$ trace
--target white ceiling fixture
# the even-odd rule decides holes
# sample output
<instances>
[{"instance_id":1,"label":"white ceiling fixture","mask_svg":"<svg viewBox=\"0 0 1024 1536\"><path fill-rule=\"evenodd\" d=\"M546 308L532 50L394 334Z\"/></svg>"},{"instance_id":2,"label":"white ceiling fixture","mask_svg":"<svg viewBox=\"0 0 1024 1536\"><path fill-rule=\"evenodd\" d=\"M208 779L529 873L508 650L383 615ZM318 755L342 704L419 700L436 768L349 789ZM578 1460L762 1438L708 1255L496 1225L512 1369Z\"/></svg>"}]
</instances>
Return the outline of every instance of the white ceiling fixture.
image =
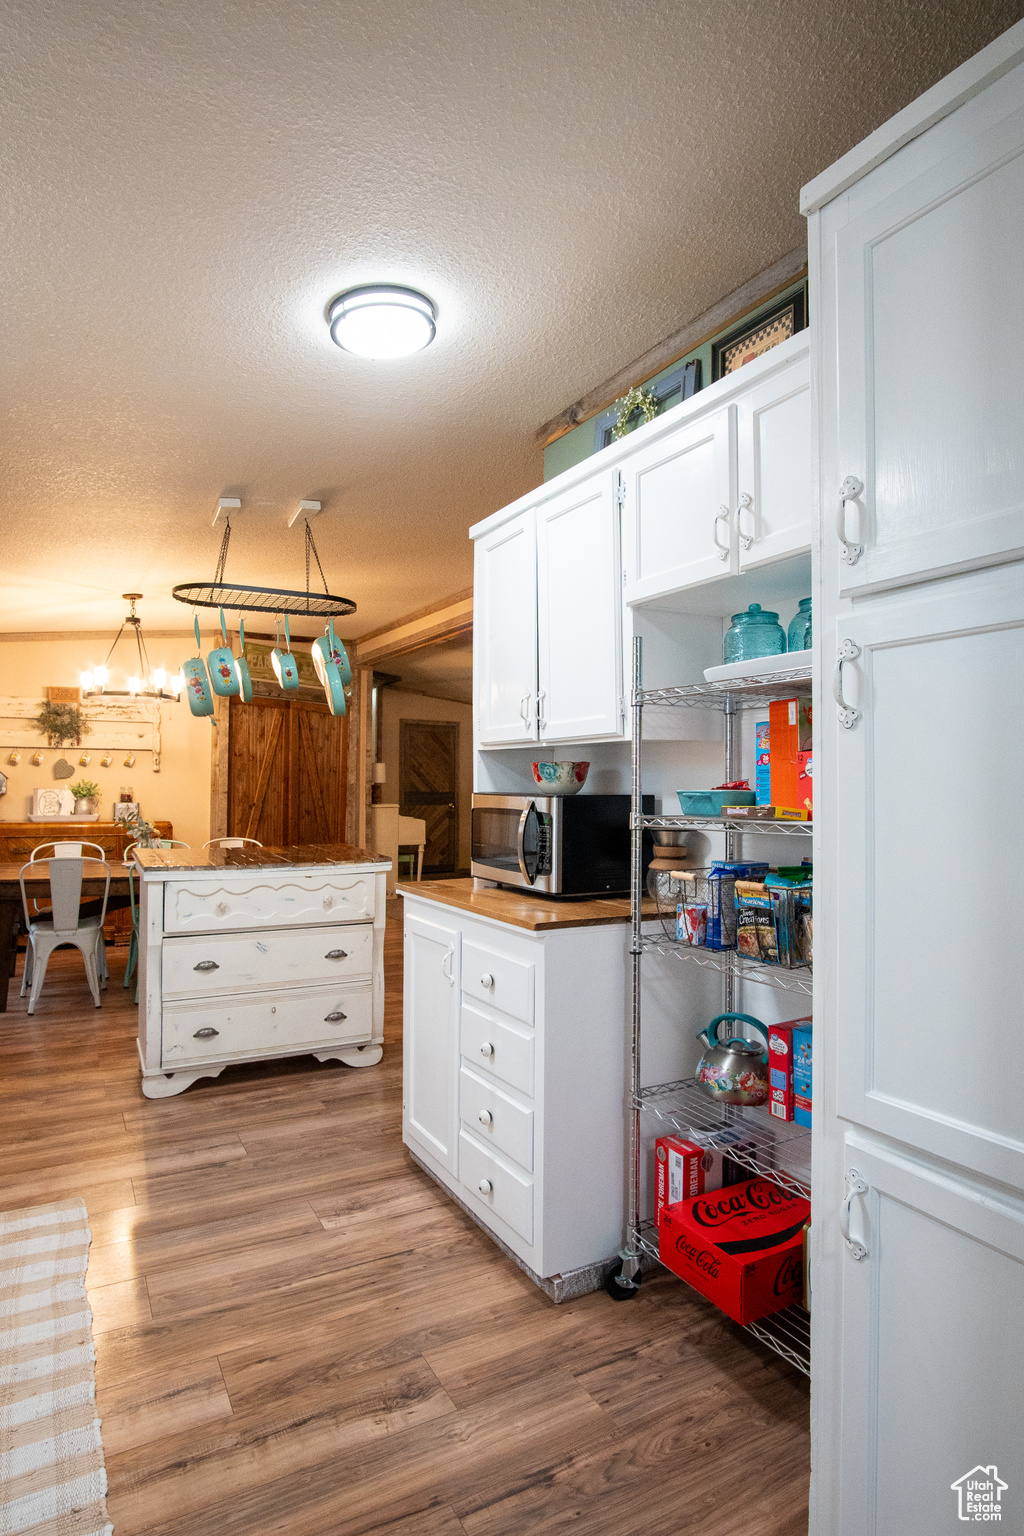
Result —
<instances>
[{"instance_id":1,"label":"white ceiling fixture","mask_svg":"<svg viewBox=\"0 0 1024 1536\"><path fill-rule=\"evenodd\" d=\"M320 515L323 506L319 500L303 500L299 501L297 508L289 515L287 527L291 528L300 518Z\"/></svg>"},{"instance_id":2,"label":"white ceiling fixture","mask_svg":"<svg viewBox=\"0 0 1024 1536\"><path fill-rule=\"evenodd\" d=\"M222 513L229 516L231 512L237 512L241 510L241 502L239 498L221 497L218 501L212 520L211 527L216 525Z\"/></svg>"},{"instance_id":3,"label":"white ceiling fixture","mask_svg":"<svg viewBox=\"0 0 1024 1536\"><path fill-rule=\"evenodd\" d=\"M436 307L428 297L415 289L385 284L367 284L349 289L332 299L326 311L332 338L339 347L360 356L376 359L389 359L407 356L424 349L436 335Z\"/></svg>"}]
</instances>

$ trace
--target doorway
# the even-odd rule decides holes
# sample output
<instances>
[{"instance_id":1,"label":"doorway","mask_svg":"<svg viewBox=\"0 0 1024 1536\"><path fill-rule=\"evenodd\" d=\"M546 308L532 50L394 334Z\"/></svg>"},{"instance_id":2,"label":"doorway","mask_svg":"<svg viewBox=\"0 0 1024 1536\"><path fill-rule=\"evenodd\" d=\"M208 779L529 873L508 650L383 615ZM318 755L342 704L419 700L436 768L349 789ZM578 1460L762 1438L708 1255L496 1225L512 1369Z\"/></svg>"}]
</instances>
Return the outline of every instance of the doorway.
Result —
<instances>
[{"instance_id":1,"label":"doorway","mask_svg":"<svg viewBox=\"0 0 1024 1536\"><path fill-rule=\"evenodd\" d=\"M399 807L401 815L422 819L426 826L426 843L423 862L423 874L436 877L455 874L459 866L459 722L442 720L404 719L400 721L399 750Z\"/></svg>"},{"instance_id":2,"label":"doorway","mask_svg":"<svg viewBox=\"0 0 1024 1536\"><path fill-rule=\"evenodd\" d=\"M324 703L275 697L254 697L249 704L230 699L227 835L253 837L268 847L339 843L344 841L347 773L347 736L344 717L333 717Z\"/></svg>"}]
</instances>

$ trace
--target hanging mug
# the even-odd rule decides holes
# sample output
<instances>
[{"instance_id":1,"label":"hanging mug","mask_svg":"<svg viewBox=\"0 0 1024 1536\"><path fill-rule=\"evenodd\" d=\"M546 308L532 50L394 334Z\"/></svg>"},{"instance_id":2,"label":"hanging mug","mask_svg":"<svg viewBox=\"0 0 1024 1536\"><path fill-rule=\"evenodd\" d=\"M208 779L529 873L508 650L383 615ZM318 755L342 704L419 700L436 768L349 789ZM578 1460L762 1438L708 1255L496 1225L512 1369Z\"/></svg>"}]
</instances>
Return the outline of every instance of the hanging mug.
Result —
<instances>
[{"instance_id":1,"label":"hanging mug","mask_svg":"<svg viewBox=\"0 0 1024 1536\"><path fill-rule=\"evenodd\" d=\"M236 660L228 643L224 612L220 608L220 622L222 631L223 645L212 650L208 656L208 663L210 682L215 693L223 697L239 695L240 689L240 681Z\"/></svg>"},{"instance_id":2,"label":"hanging mug","mask_svg":"<svg viewBox=\"0 0 1024 1536\"><path fill-rule=\"evenodd\" d=\"M244 618L240 618L240 643L242 654L234 659L238 674L241 700L246 703L251 702L253 695L252 684L247 662L244 655Z\"/></svg>"},{"instance_id":3,"label":"hanging mug","mask_svg":"<svg viewBox=\"0 0 1024 1536\"><path fill-rule=\"evenodd\" d=\"M286 642L287 649L282 652L279 647L280 634L279 623L277 630L277 644L271 654L271 662L278 682L282 689L291 690L299 687L297 663L290 650L290 628L287 614L285 620Z\"/></svg>"},{"instance_id":4,"label":"hanging mug","mask_svg":"<svg viewBox=\"0 0 1024 1536\"><path fill-rule=\"evenodd\" d=\"M201 641L197 617L193 620L199 654L195 657L184 662L182 672L185 679L185 691L191 713L195 716L213 716L214 707L205 665L201 652Z\"/></svg>"},{"instance_id":5,"label":"hanging mug","mask_svg":"<svg viewBox=\"0 0 1024 1536\"><path fill-rule=\"evenodd\" d=\"M334 633L332 619L328 625L325 636L317 638L312 644L312 658L318 679L323 687L332 715L343 716L347 712L345 685L351 678L351 668L343 646Z\"/></svg>"}]
</instances>

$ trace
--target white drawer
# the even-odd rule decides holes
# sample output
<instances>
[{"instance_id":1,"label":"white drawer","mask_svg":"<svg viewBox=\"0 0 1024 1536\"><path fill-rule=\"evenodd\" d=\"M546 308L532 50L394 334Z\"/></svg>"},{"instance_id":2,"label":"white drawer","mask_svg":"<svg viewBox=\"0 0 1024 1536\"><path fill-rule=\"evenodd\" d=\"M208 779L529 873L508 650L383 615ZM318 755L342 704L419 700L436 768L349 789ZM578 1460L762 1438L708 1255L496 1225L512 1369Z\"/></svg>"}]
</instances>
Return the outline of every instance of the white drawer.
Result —
<instances>
[{"instance_id":1,"label":"white drawer","mask_svg":"<svg viewBox=\"0 0 1024 1536\"><path fill-rule=\"evenodd\" d=\"M502 1021L484 1013L468 1003L463 1003L461 1013L461 1054L473 1068L499 1078L531 1098L534 1090L534 1033L510 1021Z\"/></svg>"},{"instance_id":2,"label":"white drawer","mask_svg":"<svg viewBox=\"0 0 1024 1536\"><path fill-rule=\"evenodd\" d=\"M323 1046L370 1039L372 1031L372 986L366 985L346 988L295 989L208 1003L172 1003L163 1008L161 1067L174 1067L227 1056L237 1059L270 1053L294 1053Z\"/></svg>"},{"instance_id":3,"label":"white drawer","mask_svg":"<svg viewBox=\"0 0 1024 1536\"><path fill-rule=\"evenodd\" d=\"M534 1113L463 1066L460 1072L460 1115L463 1122L483 1144L495 1146L528 1172L532 1172L534 1157Z\"/></svg>"},{"instance_id":4,"label":"white drawer","mask_svg":"<svg viewBox=\"0 0 1024 1536\"><path fill-rule=\"evenodd\" d=\"M533 1243L533 1181L524 1175L516 1172L478 1144L462 1130L459 1141L459 1168L461 1184L473 1197L473 1208L483 1207L497 1216L528 1243Z\"/></svg>"},{"instance_id":5,"label":"white drawer","mask_svg":"<svg viewBox=\"0 0 1024 1536\"><path fill-rule=\"evenodd\" d=\"M462 989L465 994L484 1002L525 1023L532 1024L534 1019L534 965L464 940L462 947Z\"/></svg>"},{"instance_id":6,"label":"white drawer","mask_svg":"<svg viewBox=\"0 0 1024 1536\"><path fill-rule=\"evenodd\" d=\"M337 874L337 870L273 876L261 869L247 876L231 874L223 878L170 881L165 884L163 928L166 934L232 931L242 929L324 925L372 920L374 913L374 877L365 875L347 876Z\"/></svg>"},{"instance_id":7,"label":"white drawer","mask_svg":"<svg viewBox=\"0 0 1024 1536\"><path fill-rule=\"evenodd\" d=\"M194 998L297 985L369 977L372 971L373 945L372 924L302 929L269 929L218 935L174 937L165 940L162 949L162 989L164 998Z\"/></svg>"}]
</instances>

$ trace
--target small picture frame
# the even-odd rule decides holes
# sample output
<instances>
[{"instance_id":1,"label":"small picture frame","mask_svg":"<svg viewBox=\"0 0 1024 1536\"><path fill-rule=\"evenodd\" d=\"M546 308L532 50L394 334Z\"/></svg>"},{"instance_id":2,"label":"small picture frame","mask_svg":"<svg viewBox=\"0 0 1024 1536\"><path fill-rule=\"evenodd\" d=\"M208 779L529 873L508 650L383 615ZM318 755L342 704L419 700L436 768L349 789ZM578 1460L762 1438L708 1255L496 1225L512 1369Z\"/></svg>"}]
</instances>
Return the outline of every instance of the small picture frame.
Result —
<instances>
[{"instance_id":1,"label":"small picture frame","mask_svg":"<svg viewBox=\"0 0 1024 1536\"><path fill-rule=\"evenodd\" d=\"M113 807L113 819L115 823L135 819L139 813L139 802L116 802Z\"/></svg>"},{"instance_id":2,"label":"small picture frame","mask_svg":"<svg viewBox=\"0 0 1024 1536\"><path fill-rule=\"evenodd\" d=\"M712 345L711 370L713 382L725 377L806 327L806 288L802 288L754 319L744 322Z\"/></svg>"}]
</instances>

